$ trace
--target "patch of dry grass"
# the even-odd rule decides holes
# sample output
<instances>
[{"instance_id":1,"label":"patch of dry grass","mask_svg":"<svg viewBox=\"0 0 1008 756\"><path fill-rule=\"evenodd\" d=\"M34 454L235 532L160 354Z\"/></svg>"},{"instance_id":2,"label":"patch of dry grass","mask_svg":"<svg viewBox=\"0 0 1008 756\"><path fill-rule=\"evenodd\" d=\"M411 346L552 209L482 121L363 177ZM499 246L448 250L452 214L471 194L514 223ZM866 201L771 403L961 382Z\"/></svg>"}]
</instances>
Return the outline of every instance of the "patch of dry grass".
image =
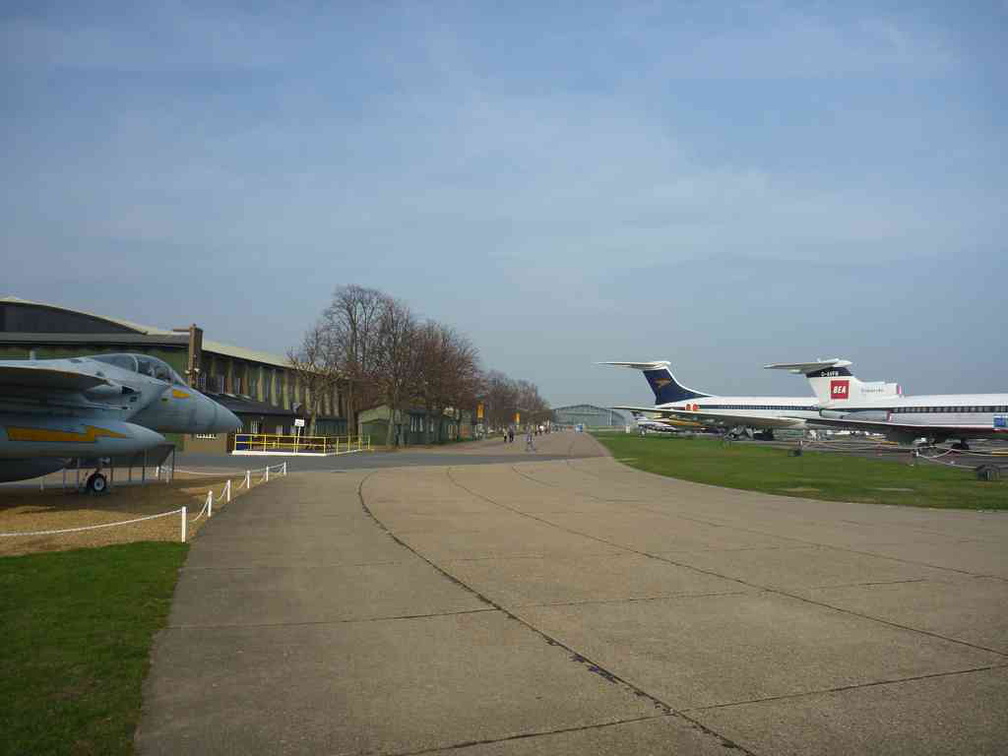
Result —
<instances>
[{"instance_id":1,"label":"patch of dry grass","mask_svg":"<svg viewBox=\"0 0 1008 756\"><path fill-rule=\"evenodd\" d=\"M207 518L191 521L203 507L209 488L215 491L215 510L225 505L216 498L229 476L225 474L209 476L194 476L178 473L174 481L167 483L155 481L142 485L117 484L107 494L94 495L51 487L44 491L19 487L0 487L0 533L19 533L107 524L179 509L185 505L189 512L188 538L196 533ZM0 537L0 555L15 555L145 541L179 541L181 536L181 515L174 515L132 524L58 535ZM244 479L244 472L236 471L231 477L233 492Z\"/></svg>"}]
</instances>

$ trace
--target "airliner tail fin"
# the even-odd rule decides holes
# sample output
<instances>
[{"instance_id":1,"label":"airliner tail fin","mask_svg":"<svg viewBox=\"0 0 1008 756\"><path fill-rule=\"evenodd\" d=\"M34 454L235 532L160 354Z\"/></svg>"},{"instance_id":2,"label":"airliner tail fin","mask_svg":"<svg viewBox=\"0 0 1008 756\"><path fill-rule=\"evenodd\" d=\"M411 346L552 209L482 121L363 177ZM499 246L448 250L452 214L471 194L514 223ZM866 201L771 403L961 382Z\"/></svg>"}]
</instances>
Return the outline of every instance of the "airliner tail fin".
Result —
<instances>
[{"instance_id":1,"label":"airliner tail fin","mask_svg":"<svg viewBox=\"0 0 1008 756\"><path fill-rule=\"evenodd\" d=\"M860 381L849 369L851 361L836 358L804 363L778 363L766 365L765 369L781 369L806 376L820 404L844 404L849 402L881 397L902 395L902 388L898 383Z\"/></svg>"},{"instance_id":2,"label":"airliner tail fin","mask_svg":"<svg viewBox=\"0 0 1008 756\"><path fill-rule=\"evenodd\" d=\"M633 362L610 361L597 364L625 367L642 371L650 386L655 396L656 404L661 404L680 401L693 398L700 398L708 395L686 387L678 382L670 369L669 361Z\"/></svg>"}]
</instances>

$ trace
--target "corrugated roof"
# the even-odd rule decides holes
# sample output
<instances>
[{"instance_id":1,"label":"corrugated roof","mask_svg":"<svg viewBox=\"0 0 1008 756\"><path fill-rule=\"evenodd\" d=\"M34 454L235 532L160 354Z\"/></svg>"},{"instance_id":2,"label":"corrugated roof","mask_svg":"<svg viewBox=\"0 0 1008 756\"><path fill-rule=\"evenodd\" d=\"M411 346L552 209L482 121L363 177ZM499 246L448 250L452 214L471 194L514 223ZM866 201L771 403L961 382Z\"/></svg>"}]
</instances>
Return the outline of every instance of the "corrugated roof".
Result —
<instances>
[{"instance_id":1,"label":"corrugated roof","mask_svg":"<svg viewBox=\"0 0 1008 756\"><path fill-rule=\"evenodd\" d=\"M182 336L183 332L143 325L82 310L54 304L34 301L12 296L0 297L0 303L22 304L31 305L85 315L130 329L139 334L159 336ZM267 352L249 349L211 340L203 340L203 350L234 358L263 363L281 367L291 367L285 357Z\"/></svg>"},{"instance_id":2,"label":"corrugated roof","mask_svg":"<svg viewBox=\"0 0 1008 756\"><path fill-rule=\"evenodd\" d=\"M290 367L290 363L283 357L266 352L253 350L204 339L203 344L203 350L235 358L275 365L281 367Z\"/></svg>"},{"instance_id":3,"label":"corrugated roof","mask_svg":"<svg viewBox=\"0 0 1008 756\"><path fill-rule=\"evenodd\" d=\"M0 297L1 303L24 304L31 305L80 314L109 322L135 331L139 333L151 335L168 335L174 333L173 331L138 324L125 320L113 318L83 310L47 303L28 300L13 296Z\"/></svg>"}]
</instances>

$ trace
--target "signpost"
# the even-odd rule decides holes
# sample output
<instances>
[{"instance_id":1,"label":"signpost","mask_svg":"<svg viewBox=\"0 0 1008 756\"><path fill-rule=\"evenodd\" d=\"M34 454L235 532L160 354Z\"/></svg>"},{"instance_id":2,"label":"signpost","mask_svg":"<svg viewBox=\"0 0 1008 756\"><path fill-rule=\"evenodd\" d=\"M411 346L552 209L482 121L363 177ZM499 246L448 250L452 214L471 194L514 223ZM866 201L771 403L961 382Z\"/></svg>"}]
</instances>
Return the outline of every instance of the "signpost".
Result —
<instances>
[{"instance_id":1,"label":"signpost","mask_svg":"<svg viewBox=\"0 0 1008 756\"><path fill-rule=\"evenodd\" d=\"M294 453L297 454L298 452L298 445L301 429L305 427L305 422L304 418L295 418L294 421L295 434Z\"/></svg>"}]
</instances>

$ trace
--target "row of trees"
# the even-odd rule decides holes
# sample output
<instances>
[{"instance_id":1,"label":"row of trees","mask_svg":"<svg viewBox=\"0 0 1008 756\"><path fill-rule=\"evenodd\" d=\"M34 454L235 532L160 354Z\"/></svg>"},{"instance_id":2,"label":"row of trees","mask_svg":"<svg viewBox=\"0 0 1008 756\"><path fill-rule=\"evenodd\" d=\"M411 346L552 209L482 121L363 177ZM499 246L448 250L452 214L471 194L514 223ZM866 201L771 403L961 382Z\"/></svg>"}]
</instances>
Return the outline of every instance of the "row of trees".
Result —
<instances>
[{"instance_id":1,"label":"row of trees","mask_svg":"<svg viewBox=\"0 0 1008 756\"><path fill-rule=\"evenodd\" d=\"M405 303L376 289L349 285L338 287L319 320L307 330L299 347L288 351L288 359L309 391L307 412L313 419L319 415L322 397L338 388L344 393L348 421L356 428L359 411L382 403L389 407L393 417L406 407L422 407L426 413L427 442L440 441L440 418L448 407L471 409L483 403L486 423L500 428L512 421L516 412L526 421L540 422L548 418L549 408L532 382L512 380L499 371L482 372L477 349L467 337L439 321L418 319ZM386 444L393 444L394 423L389 423ZM431 437L432 426L438 435Z\"/></svg>"}]
</instances>

